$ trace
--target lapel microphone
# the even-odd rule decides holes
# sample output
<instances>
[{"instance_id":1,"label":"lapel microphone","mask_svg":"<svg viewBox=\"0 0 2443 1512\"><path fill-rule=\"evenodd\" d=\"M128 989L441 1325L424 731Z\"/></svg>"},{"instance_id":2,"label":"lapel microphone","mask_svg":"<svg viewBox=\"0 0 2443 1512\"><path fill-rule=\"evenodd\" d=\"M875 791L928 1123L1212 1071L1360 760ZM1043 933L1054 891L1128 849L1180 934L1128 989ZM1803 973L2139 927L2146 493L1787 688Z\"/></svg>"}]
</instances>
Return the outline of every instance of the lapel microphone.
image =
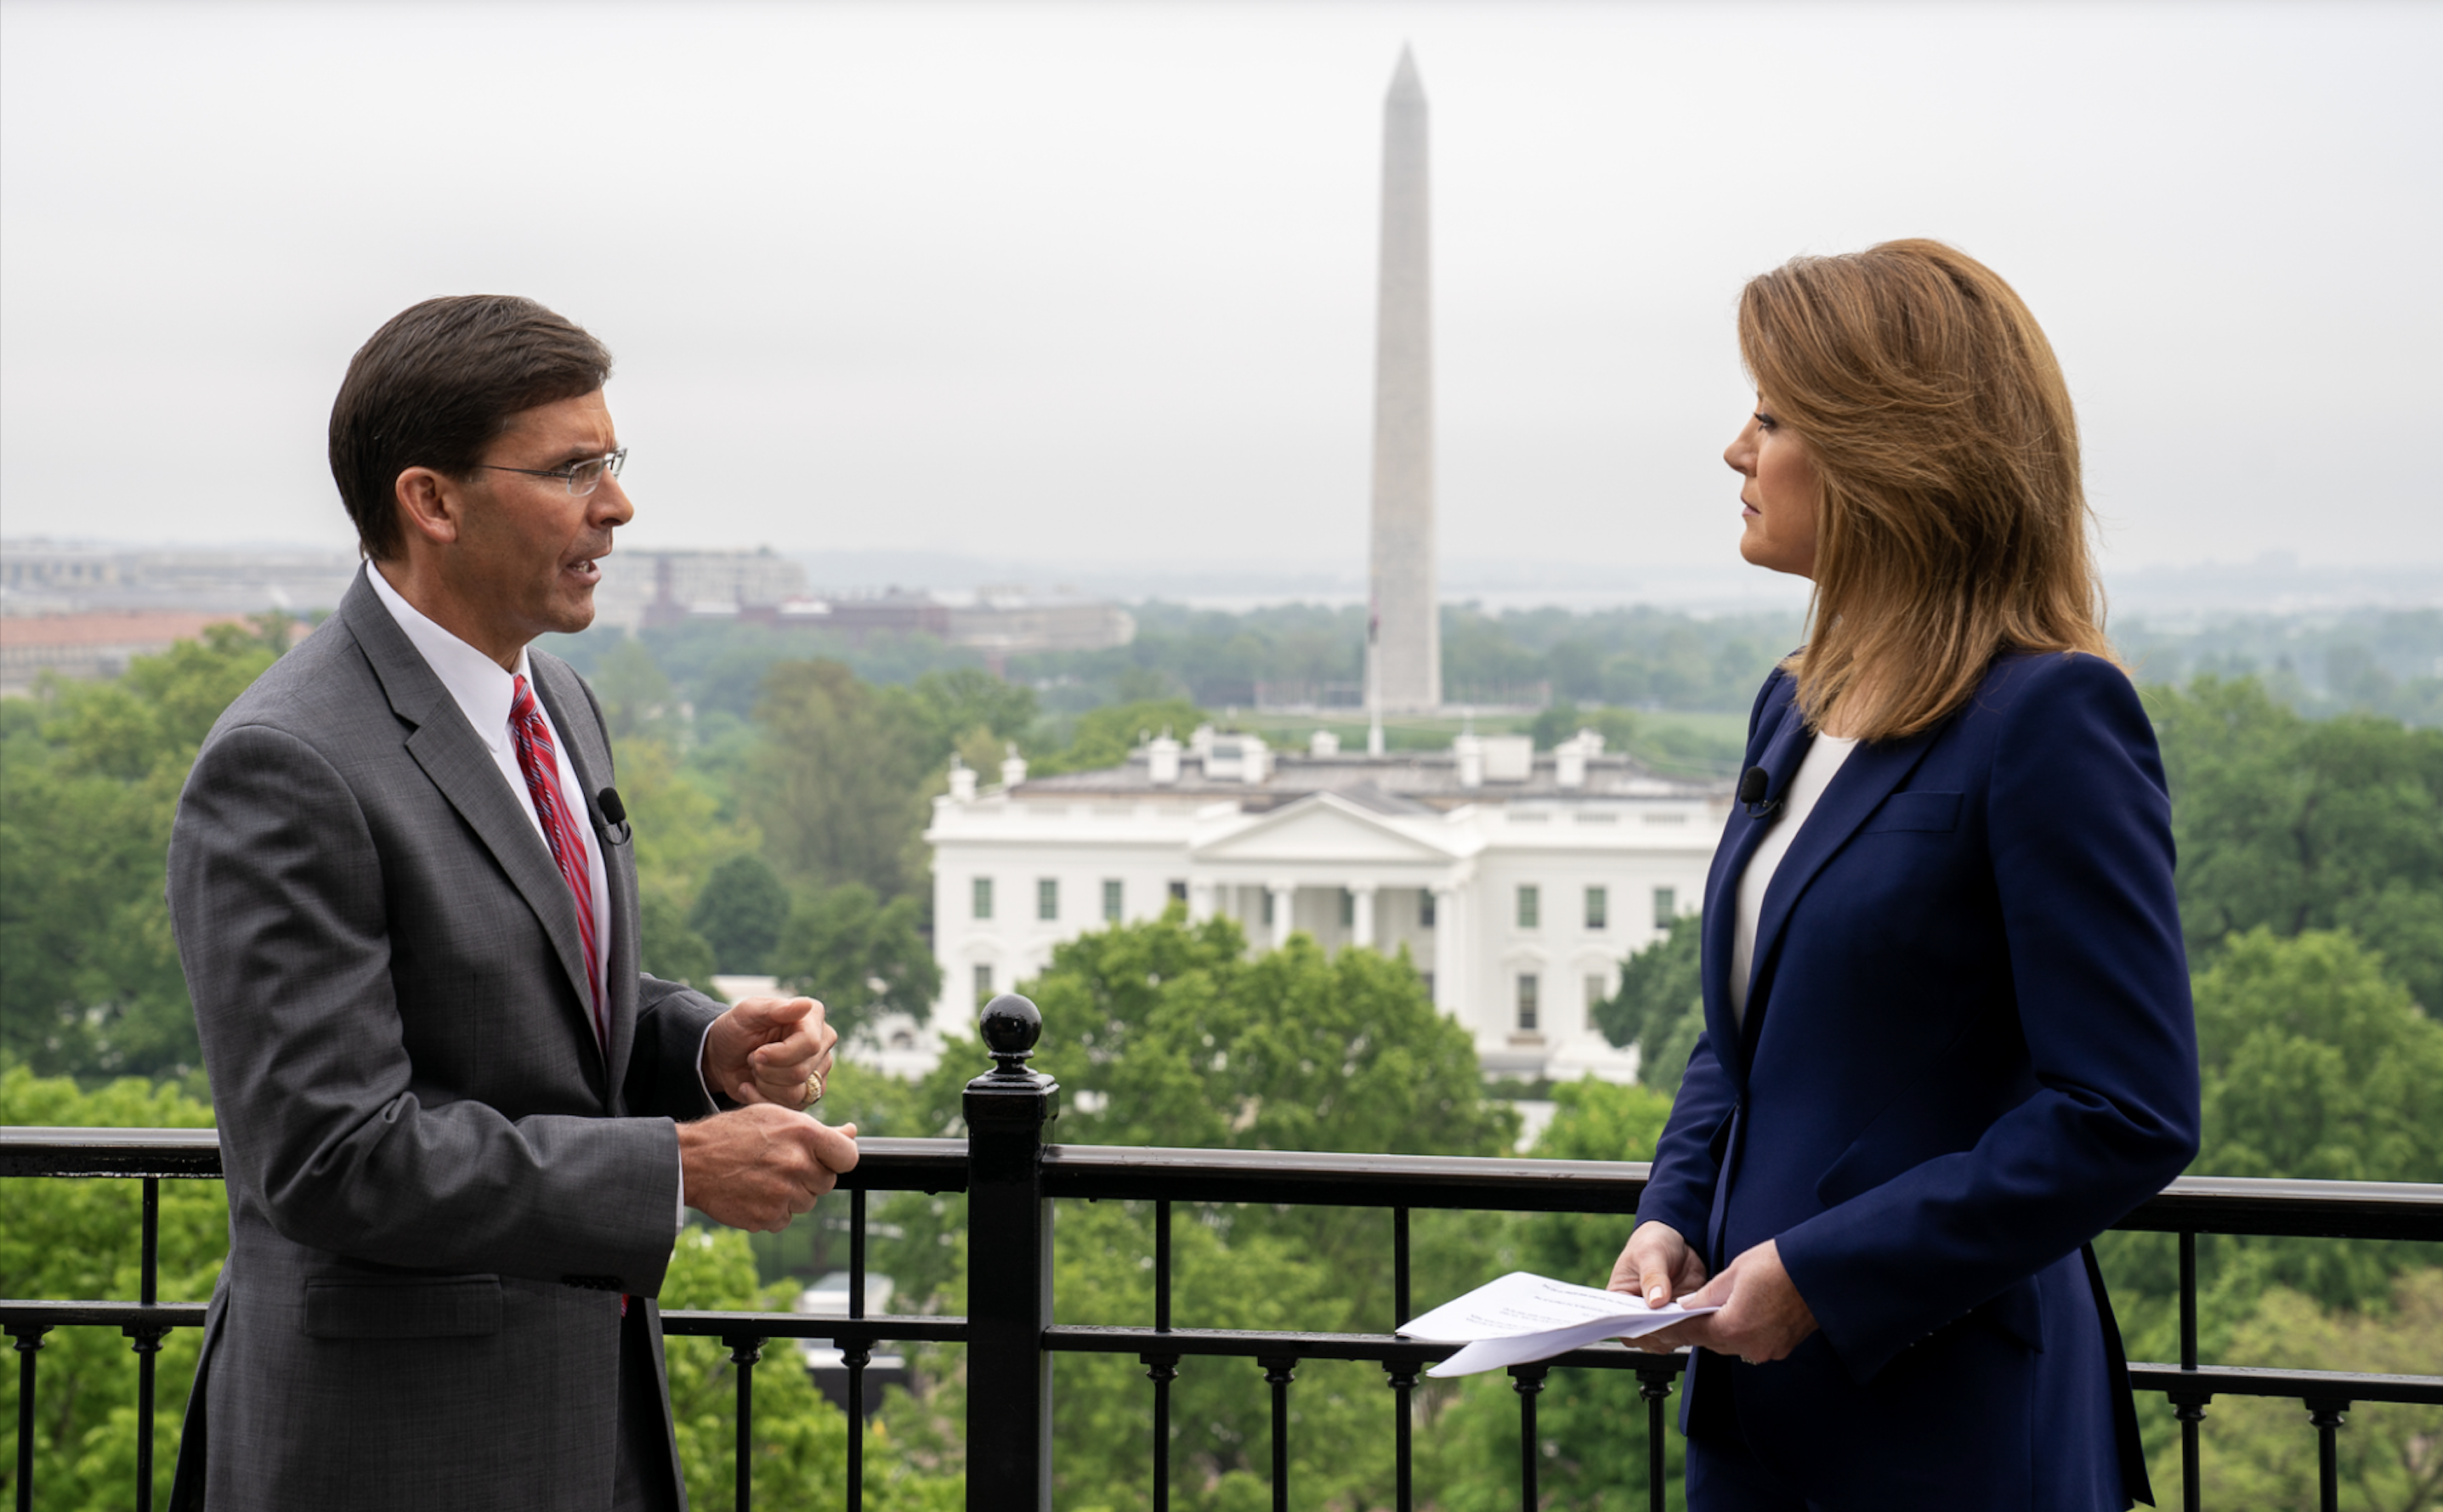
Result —
<instances>
[{"instance_id":1,"label":"lapel microphone","mask_svg":"<svg viewBox=\"0 0 2443 1512\"><path fill-rule=\"evenodd\" d=\"M1770 817L1780 806L1780 799L1768 799L1769 775L1762 766L1754 766L1744 770L1739 782L1736 796L1751 818L1760 819Z\"/></svg>"},{"instance_id":2,"label":"lapel microphone","mask_svg":"<svg viewBox=\"0 0 2443 1512\"><path fill-rule=\"evenodd\" d=\"M628 823L623 802L615 788L605 786L597 796L597 805L605 823L605 836L610 844L615 846L628 844L632 838L633 830Z\"/></svg>"}]
</instances>

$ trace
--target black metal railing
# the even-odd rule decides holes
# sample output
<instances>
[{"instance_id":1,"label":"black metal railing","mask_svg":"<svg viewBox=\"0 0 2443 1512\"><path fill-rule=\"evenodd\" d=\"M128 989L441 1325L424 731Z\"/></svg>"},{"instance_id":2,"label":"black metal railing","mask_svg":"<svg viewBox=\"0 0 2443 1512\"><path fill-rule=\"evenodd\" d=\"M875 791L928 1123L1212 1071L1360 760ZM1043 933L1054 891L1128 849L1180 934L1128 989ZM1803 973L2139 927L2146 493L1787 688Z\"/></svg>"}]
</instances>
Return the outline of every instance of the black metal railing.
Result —
<instances>
[{"instance_id":1,"label":"black metal railing","mask_svg":"<svg viewBox=\"0 0 2443 1512\"><path fill-rule=\"evenodd\" d=\"M877 1342L962 1342L968 1352L967 1506L984 1512L1050 1507L1053 1360L1056 1353L1135 1355L1147 1368L1154 1404L1149 1469L1154 1512L1168 1508L1170 1386L1188 1357L1249 1360L1271 1393L1273 1506L1289 1506L1290 1394L1303 1362L1348 1359L1380 1364L1390 1391L1396 1507L1411 1507L1411 1394L1423 1370L1457 1347L1405 1340L1389 1330L1411 1314L1409 1217L1418 1209L1631 1214L1648 1175L1644 1163L1054 1145L1042 1139L1056 1105L1057 1085L1022 1066L1035 1040L1032 1006L1004 996L1026 1011L983 1026L998 1066L968 1084L964 1106L969 1139L863 1139L859 1167L840 1183L851 1204L849 1318L783 1313L664 1312L665 1333L721 1339L736 1368L736 1506L750 1506L754 1369L769 1340L825 1337L841 1348L848 1377L847 1506L862 1506L865 1371ZM2185 1506L2199 1507L2200 1427L2216 1396L2273 1397L2302 1402L2320 1441L2323 1507L2338 1507L2339 1436L2353 1403L2443 1404L2443 1377L2209 1366L2197 1359L2196 1241L2198 1234L2297 1235L2347 1239L2443 1241L2443 1185L2181 1178L2117 1226L2178 1236L2181 1360L2128 1366L2136 1389L2167 1396L2181 1426ZM1392 1314L1381 1335L1173 1327L1171 1216L1176 1203L1250 1203L1387 1209L1393 1263ZM138 1354L137 1506L151 1507L155 1354L170 1329L201 1325L205 1305L156 1302L158 1182L221 1175L214 1131L0 1128L0 1177L127 1177L144 1182L141 1277L138 1301L1 1301L0 1322L19 1352L17 1505L31 1508L37 1354L50 1330L74 1326L120 1328ZM966 1316L863 1316L869 1193L965 1192L970 1248L994 1262L970 1268ZM1051 1201L1075 1198L1150 1202L1154 1217L1154 1298L1150 1325L1056 1325L1053 1317ZM1686 1360L1603 1344L1509 1371L1521 1419L1520 1506L1538 1505L1536 1398L1554 1369L1633 1371L1645 1403L1649 1504L1663 1507L1665 1406Z\"/></svg>"}]
</instances>

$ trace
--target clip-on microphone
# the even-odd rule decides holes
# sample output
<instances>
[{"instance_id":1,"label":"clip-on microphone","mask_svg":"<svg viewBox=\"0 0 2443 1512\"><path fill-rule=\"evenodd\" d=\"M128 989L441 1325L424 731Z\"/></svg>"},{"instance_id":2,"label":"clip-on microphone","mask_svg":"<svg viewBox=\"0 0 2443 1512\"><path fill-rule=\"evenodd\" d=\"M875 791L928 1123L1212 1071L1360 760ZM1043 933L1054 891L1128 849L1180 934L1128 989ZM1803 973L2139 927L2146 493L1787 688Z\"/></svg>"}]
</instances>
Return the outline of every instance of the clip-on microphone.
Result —
<instances>
[{"instance_id":1,"label":"clip-on microphone","mask_svg":"<svg viewBox=\"0 0 2443 1512\"><path fill-rule=\"evenodd\" d=\"M606 787L597 793L597 803L605 824L604 834L610 845L616 846L629 844L634 831L628 823L623 802L614 787Z\"/></svg>"},{"instance_id":2,"label":"clip-on microphone","mask_svg":"<svg viewBox=\"0 0 2443 1512\"><path fill-rule=\"evenodd\" d=\"M1751 818L1762 819L1771 816L1780 806L1780 799L1768 799L1769 775L1763 767L1749 767L1741 775L1736 795Z\"/></svg>"}]
</instances>

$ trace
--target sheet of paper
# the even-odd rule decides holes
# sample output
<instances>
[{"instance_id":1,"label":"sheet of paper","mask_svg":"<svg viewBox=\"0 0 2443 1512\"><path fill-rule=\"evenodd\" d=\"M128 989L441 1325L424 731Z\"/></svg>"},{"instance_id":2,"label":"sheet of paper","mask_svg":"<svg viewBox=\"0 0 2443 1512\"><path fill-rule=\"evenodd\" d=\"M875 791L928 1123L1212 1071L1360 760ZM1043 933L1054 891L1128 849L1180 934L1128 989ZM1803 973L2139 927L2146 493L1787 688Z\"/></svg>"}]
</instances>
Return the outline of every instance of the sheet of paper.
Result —
<instances>
[{"instance_id":1,"label":"sheet of paper","mask_svg":"<svg viewBox=\"0 0 2443 1512\"><path fill-rule=\"evenodd\" d=\"M1638 1337L1718 1309L1712 1307L1689 1309L1675 1303L1650 1309L1640 1298L1515 1271L1419 1317L1398 1330L1406 1337L1439 1342L1460 1342L1468 1346L1426 1373L1441 1377L1470 1374L1549 1357L1607 1339Z\"/></svg>"}]
</instances>

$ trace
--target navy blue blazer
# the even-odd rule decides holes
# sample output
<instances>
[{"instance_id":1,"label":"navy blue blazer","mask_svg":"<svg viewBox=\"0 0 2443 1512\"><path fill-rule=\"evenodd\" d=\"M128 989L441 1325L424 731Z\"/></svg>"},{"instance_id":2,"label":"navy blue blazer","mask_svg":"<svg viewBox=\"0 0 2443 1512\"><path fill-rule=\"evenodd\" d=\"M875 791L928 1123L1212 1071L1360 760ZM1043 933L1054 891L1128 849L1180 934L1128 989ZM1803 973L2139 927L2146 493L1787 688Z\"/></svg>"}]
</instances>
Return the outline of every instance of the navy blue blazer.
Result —
<instances>
[{"instance_id":1,"label":"navy blue blazer","mask_svg":"<svg viewBox=\"0 0 2443 1512\"><path fill-rule=\"evenodd\" d=\"M1918 737L1855 746L1781 861L1760 908L1744 1029L1733 1026L1727 985L1738 881L1810 743L1788 674L1776 669L1754 706L1745 762L1769 774L1765 803L1735 806L1708 876L1702 927L1704 1031L1692 1055L1637 1215L1680 1230L1715 1271L1769 1238L1821 1327L1788 1358L1759 1367L1700 1355L1681 1418L1700 1438L1733 1425L1767 1465L1834 1499L1867 1494L1875 1505L2122 1509L2143 1485L2125 1482L2116 1420L2127 1394L2083 1245L2183 1171L2197 1148L2200 1094L2189 984L2175 896L2169 799L2153 731L2125 674L2093 656L2012 653L1998 658L1962 708Z\"/></svg>"}]
</instances>

